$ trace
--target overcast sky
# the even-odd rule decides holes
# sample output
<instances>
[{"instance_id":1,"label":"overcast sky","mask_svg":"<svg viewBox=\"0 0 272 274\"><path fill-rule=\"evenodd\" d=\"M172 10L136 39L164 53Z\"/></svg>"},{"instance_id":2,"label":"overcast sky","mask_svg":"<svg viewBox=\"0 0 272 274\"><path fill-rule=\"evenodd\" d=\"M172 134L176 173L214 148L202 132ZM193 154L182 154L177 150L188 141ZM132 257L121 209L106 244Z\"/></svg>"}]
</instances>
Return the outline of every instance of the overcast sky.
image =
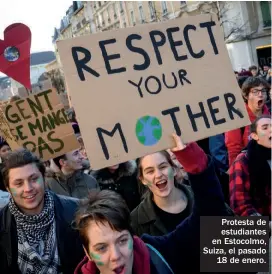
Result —
<instances>
[{"instance_id":1,"label":"overcast sky","mask_svg":"<svg viewBox=\"0 0 272 274\"><path fill-rule=\"evenodd\" d=\"M13 23L23 23L30 27L32 33L32 37L31 52L44 51L49 50L53 50L52 41L52 37L54 33L54 27L60 27L60 22L66 11L72 3L72 1L64 0L38 0L34 1L22 0L9 0L5 1L1 1L0 14L0 39L3 40L3 32L5 28L9 25Z\"/></svg>"}]
</instances>

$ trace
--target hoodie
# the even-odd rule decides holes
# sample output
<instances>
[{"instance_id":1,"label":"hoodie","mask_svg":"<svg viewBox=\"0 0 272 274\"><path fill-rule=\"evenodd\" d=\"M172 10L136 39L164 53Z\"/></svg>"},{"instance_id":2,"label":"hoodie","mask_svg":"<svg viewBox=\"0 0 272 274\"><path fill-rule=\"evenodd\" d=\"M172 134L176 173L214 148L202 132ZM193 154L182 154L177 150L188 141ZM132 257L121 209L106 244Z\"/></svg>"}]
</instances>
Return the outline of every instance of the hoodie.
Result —
<instances>
[{"instance_id":1,"label":"hoodie","mask_svg":"<svg viewBox=\"0 0 272 274\"><path fill-rule=\"evenodd\" d=\"M138 274L150 274L150 259L149 252L147 247L143 241L137 237L133 237L134 246L133 251L134 260L133 261L133 273ZM87 256L84 257L84 258L77 267L74 273L75 274L95 274L99 273L97 268L94 262L89 260Z\"/></svg>"}]
</instances>

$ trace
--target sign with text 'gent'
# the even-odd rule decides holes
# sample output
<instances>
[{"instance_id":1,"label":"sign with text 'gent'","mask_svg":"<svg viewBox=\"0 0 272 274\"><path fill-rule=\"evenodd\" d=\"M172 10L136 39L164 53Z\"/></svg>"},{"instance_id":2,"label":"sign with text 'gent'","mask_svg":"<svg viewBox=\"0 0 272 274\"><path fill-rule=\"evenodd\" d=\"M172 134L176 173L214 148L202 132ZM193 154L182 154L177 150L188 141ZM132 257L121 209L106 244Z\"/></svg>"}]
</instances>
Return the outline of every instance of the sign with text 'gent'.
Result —
<instances>
[{"instance_id":1,"label":"sign with text 'gent'","mask_svg":"<svg viewBox=\"0 0 272 274\"><path fill-rule=\"evenodd\" d=\"M58 42L58 47L73 105L75 109L92 167L97 169L116 164L174 146L171 134L175 132L182 137L185 142L193 141L247 125L249 121L242 97L233 72L224 41L220 23L209 15L201 15L184 19L170 20L165 23L153 24L147 24L136 27L84 36Z\"/></svg>"},{"instance_id":2,"label":"sign with text 'gent'","mask_svg":"<svg viewBox=\"0 0 272 274\"><path fill-rule=\"evenodd\" d=\"M44 160L47 160L56 157L80 147L74 134L74 132L70 122L61 103L57 92L52 89L48 89L39 93L31 95L24 99L18 100L5 106L1 111L0 119L1 117L0 130L13 149L20 147L24 147L28 149Z\"/></svg>"}]
</instances>

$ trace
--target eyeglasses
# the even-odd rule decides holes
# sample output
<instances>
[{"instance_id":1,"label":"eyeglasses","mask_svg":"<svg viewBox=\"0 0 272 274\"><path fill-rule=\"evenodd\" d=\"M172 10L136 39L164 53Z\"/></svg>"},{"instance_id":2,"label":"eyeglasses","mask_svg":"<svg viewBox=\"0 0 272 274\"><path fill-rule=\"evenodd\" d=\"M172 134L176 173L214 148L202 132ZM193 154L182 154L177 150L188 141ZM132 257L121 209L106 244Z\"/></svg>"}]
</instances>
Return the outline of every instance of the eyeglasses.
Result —
<instances>
[{"instance_id":1,"label":"eyeglasses","mask_svg":"<svg viewBox=\"0 0 272 274\"><path fill-rule=\"evenodd\" d=\"M260 90L258 89L252 89L254 90L250 92L255 96L257 96L261 93L264 95L266 95L268 91L266 88L261 89Z\"/></svg>"}]
</instances>

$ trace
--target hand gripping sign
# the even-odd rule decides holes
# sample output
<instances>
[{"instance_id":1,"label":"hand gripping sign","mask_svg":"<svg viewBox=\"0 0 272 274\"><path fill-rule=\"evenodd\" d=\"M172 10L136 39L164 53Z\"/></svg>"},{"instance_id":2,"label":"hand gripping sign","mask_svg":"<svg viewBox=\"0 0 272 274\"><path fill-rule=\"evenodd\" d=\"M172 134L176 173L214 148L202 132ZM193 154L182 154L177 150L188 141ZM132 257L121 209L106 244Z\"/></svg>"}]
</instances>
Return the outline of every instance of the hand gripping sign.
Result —
<instances>
[{"instance_id":1,"label":"hand gripping sign","mask_svg":"<svg viewBox=\"0 0 272 274\"><path fill-rule=\"evenodd\" d=\"M86 148L92 167L97 169L123 162L173 146L172 132L182 136L184 142L194 141L247 125L249 121L241 93L232 69L219 22L209 15L200 15L153 24L146 24L136 27L98 33L57 42L60 56L71 97L72 103L76 112Z\"/></svg>"},{"instance_id":2,"label":"hand gripping sign","mask_svg":"<svg viewBox=\"0 0 272 274\"><path fill-rule=\"evenodd\" d=\"M31 88L30 75L30 54L31 36L31 32L29 28L25 25L20 23L16 23L7 27L4 32L4 40L0 40L0 71L17 81L29 89Z\"/></svg>"}]
</instances>

